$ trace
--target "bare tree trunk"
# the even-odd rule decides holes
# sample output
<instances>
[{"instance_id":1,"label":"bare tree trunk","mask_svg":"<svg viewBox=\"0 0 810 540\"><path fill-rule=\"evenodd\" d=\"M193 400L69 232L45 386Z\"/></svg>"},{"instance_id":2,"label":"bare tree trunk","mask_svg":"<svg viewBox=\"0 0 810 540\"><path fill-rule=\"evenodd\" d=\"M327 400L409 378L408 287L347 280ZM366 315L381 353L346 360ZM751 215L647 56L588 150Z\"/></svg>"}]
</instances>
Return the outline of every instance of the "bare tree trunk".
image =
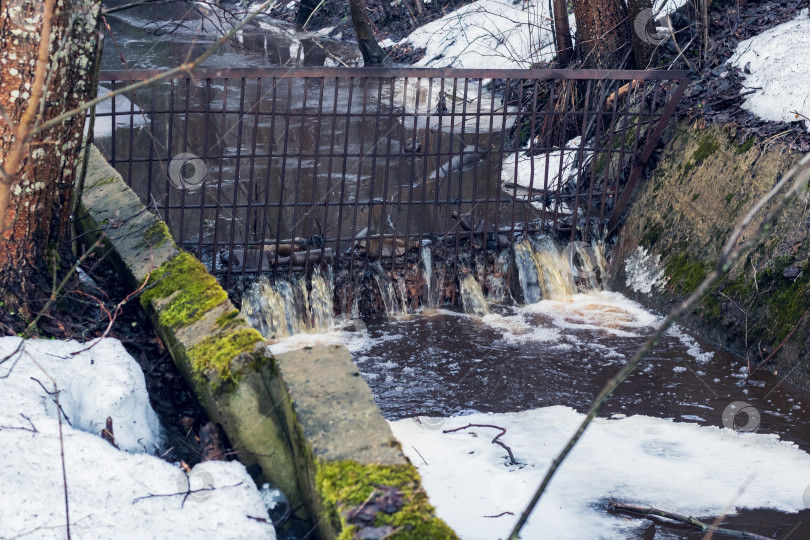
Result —
<instances>
[{"instance_id":1,"label":"bare tree trunk","mask_svg":"<svg viewBox=\"0 0 810 540\"><path fill-rule=\"evenodd\" d=\"M641 69L647 69L650 65L657 44L660 40L655 37L656 29L654 20L651 0L627 0L628 19L630 24L634 55L636 68Z\"/></svg>"},{"instance_id":2,"label":"bare tree trunk","mask_svg":"<svg viewBox=\"0 0 810 540\"><path fill-rule=\"evenodd\" d=\"M362 0L350 0L350 11L360 51L363 57L365 66L386 65L390 63L385 53L376 40L369 20L365 13L365 9Z\"/></svg>"},{"instance_id":3,"label":"bare tree trunk","mask_svg":"<svg viewBox=\"0 0 810 540\"><path fill-rule=\"evenodd\" d=\"M35 126L85 102L92 93L92 79L97 43L96 25L100 10L100 0L46 0L42 2L21 2L17 0L0 0L0 57L3 61L0 89L0 159L3 168L0 185L0 300L29 317L50 296L53 284L75 257L71 249L71 205L77 159L81 148L85 114L79 114L50 129L35 134Z\"/></svg>"},{"instance_id":4,"label":"bare tree trunk","mask_svg":"<svg viewBox=\"0 0 810 540\"><path fill-rule=\"evenodd\" d=\"M553 4L554 14L554 22L557 54L560 65L566 67L570 62L573 51L572 39L571 37L566 0L554 0Z\"/></svg>"},{"instance_id":5,"label":"bare tree trunk","mask_svg":"<svg viewBox=\"0 0 810 540\"><path fill-rule=\"evenodd\" d=\"M574 11L577 24L578 45L580 49L584 67L588 68L609 69L619 67L631 46L630 32L626 12L620 0L573 0Z\"/></svg>"}]
</instances>

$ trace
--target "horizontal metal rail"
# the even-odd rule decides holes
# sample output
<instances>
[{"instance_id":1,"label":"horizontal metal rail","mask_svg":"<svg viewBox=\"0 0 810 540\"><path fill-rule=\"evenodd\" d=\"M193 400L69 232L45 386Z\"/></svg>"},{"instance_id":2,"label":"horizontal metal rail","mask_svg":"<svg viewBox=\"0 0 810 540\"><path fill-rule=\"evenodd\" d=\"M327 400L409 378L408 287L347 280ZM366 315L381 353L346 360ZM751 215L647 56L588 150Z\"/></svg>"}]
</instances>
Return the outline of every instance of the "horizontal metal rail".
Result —
<instances>
[{"instance_id":1,"label":"horizontal metal rail","mask_svg":"<svg viewBox=\"0 0 810 540\"><path fill-rule=\"evenodd\" d=\"M324 263L353 274L375 262L391 268L413 263L421 246L430 244L446 266L469 265L470 257L493 257L520 234L548 233L584 240L616 227L634 187L687 83L689 72L613 70L518 70L408 68L277 68L220 70L194 69L126 91L96 108L95 142L140 197L167 222L178 242L201 258L226 286L258 273L289 275ZM100 86L114 93L137 81L151 81L164 70L101 71Z\"/></svg>"}]
</instances>

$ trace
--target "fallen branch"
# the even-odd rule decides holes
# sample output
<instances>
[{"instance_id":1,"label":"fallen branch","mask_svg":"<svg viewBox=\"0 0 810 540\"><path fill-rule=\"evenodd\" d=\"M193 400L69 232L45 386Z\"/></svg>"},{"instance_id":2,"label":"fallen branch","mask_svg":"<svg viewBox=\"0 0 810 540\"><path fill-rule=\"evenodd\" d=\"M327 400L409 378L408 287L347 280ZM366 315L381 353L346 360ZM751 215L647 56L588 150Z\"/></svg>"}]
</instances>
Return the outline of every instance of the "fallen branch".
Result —
<instances>
[{"instance_id":1,"label":"fallen branch","mask_svg":"<svg viewBox=\"0 0 810 540\"><path fill-rule=\"evenodd\" d=\"M476 427L491 428L501 430L501 431L491 442L504 448L508 453L512 465L517 464L513 454L511 448L498 439L505 434L507 430L499 426L480 424L468 424L468 425L461 427L448 430L443 430L443 433L451 433L467 429L471 427Z\"/></svg>"},{"instance_id":2,"label":"fallen branch","mask_svg":"<svg viewBox=\"0 0 810 540\"><path fill-rule=\"evenodd\" d=\"M608 506L608 510L618 512L640 514L648 517L653 516L660 517L686 524L696 528L703 533L715 533L737 538L744 538L758 540L773 540L772 537L763 536L759 534L719 527L715 525L710 525L690 516L685 516L651 507L642 507L620 503L610 499Z\"/></svg>"}]
</instances>

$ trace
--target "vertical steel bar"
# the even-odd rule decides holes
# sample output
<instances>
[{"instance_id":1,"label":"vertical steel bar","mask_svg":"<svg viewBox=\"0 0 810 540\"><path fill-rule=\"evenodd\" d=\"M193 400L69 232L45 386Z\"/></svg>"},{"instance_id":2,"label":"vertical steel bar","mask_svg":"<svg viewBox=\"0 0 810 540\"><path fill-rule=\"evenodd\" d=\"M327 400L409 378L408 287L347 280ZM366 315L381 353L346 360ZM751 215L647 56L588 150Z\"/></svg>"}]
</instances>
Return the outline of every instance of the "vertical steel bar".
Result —
<instances>
[{"instance_id":1,"label":"vertical steel bar","mask_svg":"<svg viewBox=\"0 0 810 540\"><path fill-rule=\"evenodd\" d=\"M341 253L342 232L343 218L343 210L346 203L346 186L347 158L350 132L351 130L351 112L353 97L353 91L355 78L351 77L347 79L348 93L346 115L346 120L344 132L344 146L343 150L344 158L342 162L340 181L340 195L338 209L338 221L336 234L338 245L336 249L336 255ZM354 252L352 240L349 241L350 259L349 271L353 273Z\"/></svg>"},{"instance_id":2,"label":"vertical steel bar","mask_svg":"<svg viewBox=\"0 0 810 540\"><path fill-rule=\"evenodd\" d=\"M267 163L263 188L265 194L264 199L262 218L262 228L259 237L262 242L262 248L259 253L258 260L258 268L262 270L264 262L264 257L267 256L269 265L273 267L272 276L276 276L277 255L271 256L266 254L266 246L265 242L268 224L268 215L270 212L270 194L272 183L273 161L275 146L275 125L277 114L276 108L277 100L277 78L271 77L272 98L271 96L270 127L268 141ZM277 229L274 247L277 254L280 239L280 236ZM283 202L283 188L279 193L279 203ZM280 205L277 208L280 216L281 209Z\"/></svg>"},{"instance_id":3,"label":"vertical steel bar","mask_svg":"<svg viewBox=\"0 0 810 540\"><path fill-rule=\"evenodd\" d=\"M239 192L241 185L240 171L242 148L243 124L245 112L244 106L245 102L246 78L240 77L240 92L237 126L236 154L235 160L231 206L231 217L228 246L229 260L233 259L233 255L235 244L235 233L238 226L239 214ZM232 273L232 266L228 265L223 286L227 289L230 284Z\"/></svg>"},{"instance_id":4,"label":"vertical steel bar","mask_svg":"<svg viewBox=\"0 0 810 540\"><path fill-rule=\"evenodd\" d=\"M256 203L255 199L258 198L258 194L254 192L256 184L254 180L257 142L261 93L261 85L262 77L256 78L256 89L255 100L253 104L254 114L254 123L251 135L251 149L249 157L249 163L248 184L246 200L244 238L243 239L243 253L247 253L250 244L258 245L258 254L264 253L264 238L255 238L255 232L256 226L254 222L254 233L253 238L250 232L251 219L253 207ZM243 263L240 275L244 281L246 273L246 265ZM259 260L257 268L257 275L262 273L261 263ZM243 78L243 88L245 78Z\"/></svg>"},{"instance_id":5,"label":"vertical steel bar","mask_svg":"<svg viewBox=\"0 0 810 540\"><path fill-rule=\"evenodd\" d=\"M208 154L209 150L208 145L210 112L211 88L211 78L205 78L206 86L204 107L203 142L203 150L202 159L207 162L209 158ZM198 247L197 252L199 257L202 258L203 252L203 243L207 192L205 178L200 188L201 190L200 199L198 239ZM209 270L213 273L215 270L216 254L214 254L211 260L211 267Z\"/></svg>"},{"instance_id":6,"label":"vertical steel bar","mask_svg":"<svg viewBox=\"0 0 810 540\"><path fill-rule=\"evenodd\" d=\"M225 145L224 140L219 140L218 145L220 149L219 171L218 176L216 192L216 200L214 216L214 225L212 249L212 256L216 259L219 255L218 247L219 239L219 224L222 205L222 187L224 171L224 163ZM222 97L222 102L221 137L224 137L227 132L226 114L228 90L229 79L224 77L223 82L224 87Z\"/></svg>"},{"instance_id":7,"label":"vertical steel bar","mask_svg":"<svg viewBox=\"0 0 810 540\"><path fill-rule=\"evenodd\" d=\"M584 148L587 143L587 121L592 89L592 80L589 79L586 84L585 99L582 111L582 123L580 143L578 151L576 183L574 189L574 200L572 212L571 232L570 239L572 242L576 240L576 235L579 206L579 194L582 186L583 178L583 168Z\"/></svg>"}]
</instances>

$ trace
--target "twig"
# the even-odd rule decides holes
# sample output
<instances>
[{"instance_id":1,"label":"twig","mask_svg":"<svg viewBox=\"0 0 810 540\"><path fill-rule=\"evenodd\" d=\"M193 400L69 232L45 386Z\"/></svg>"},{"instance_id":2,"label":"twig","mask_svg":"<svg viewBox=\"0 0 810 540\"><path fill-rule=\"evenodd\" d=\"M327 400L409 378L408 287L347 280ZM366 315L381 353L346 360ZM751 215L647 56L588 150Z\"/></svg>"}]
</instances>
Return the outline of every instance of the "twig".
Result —
<instances>
[{"instance_id":1,"label":"twig","mask_svg":"<svg viewBox=\"0 0 810 540\"><path fill-rule=\"evenodd\" d=\"M710 525L690 516L685 516L651 507L642 507L620 503L610 499L608 509L612 511L619 512L639 514L646 516L656 516L683 523L693 526L703 533L717 533L736 538L744 538L758 540L773 540L772 537L768 537L745 531L741 531Z\"/></svg>"},{"instance_id":2,"label":"twig","mask_svg":"<svg viewBox=\"0 0 810 540\"><path fill-rule=\"evenodd\" d=\"M215 486L205 487L192 490L189 483L189 489L183 492L179 492L167 494L148 494L144 496L137 497L133 499L132 504L144 499L165 497L184 496L181 506L181 509L190 495L195 493L213 491L219 488ZM243 484L243 482L239 482L239 483L222 487L221 489L236 487Z\"/></svg>"},{"instance_id":3,"label":"twig","mask_svg":"<svg viewBox=\"0 0 810 540\"><path fill-rule=\"evenodd\" d=\"M719 279L726 273L745 251L761 242L771 230L773 221L791 197L806 185L810 175L807 167L810 162L810 154L806 154L767 194L757 201L732 232L720 256L716 266L691 295L672 310L655 331L636 352L630 360L607 384L593 402L581 424L554 460L538 488L509 535L510 540L518 540L520 532L551 481L557 470L579 440L604 404L621 383L625 381L669 328L695 303L700 300ZM760 222L754 234L749 234L747 240L741 239L743 233L754 220L755 216L779 194L799 172L800 176Z\"/></svg>"},{"instance_id":4,"label":"twig","mask_svg":"<svg viewBox=\"0 0 810 540\"><path fill-rule=\"evenodd\" d=\"M428 463L419 451L413 446L412 447L423 461L426 464L424 465L428 465Z\"/></svg>"},{"instance_id":5,"label":"twig","mask_svg":"<svg viewBox=\"0 0 810 540\"><path fill-rule=\"evenodd\" d=\"M43 385L43 383L34 377L30 377L30 379L38 383L46 393L52 397L62 415L67 421L72 428L72 424L67 414L65 413L58 400L58 390L50 391ZM33 362L33 358L31 357L31 358Z\"/></svg>"},{"instance_id":6,"label":"twig","mask_svg":"<svg viewBox=\"0 0 810 540\"><path fill-rule=\"evenodd\" d=\"M494 425L476 424L468 424L466 426L448 430L442 430L445 434L467 429L471 427L476 427L491 428L501 430L501 432L496 437L492 439L491 443L497 444L505 449L508 453L512 465L517 464L513 454L511 448L498 439L505 434L507 430L499 426Z\"/></svg>"},{"instance_id":7,"label":"twig","mask_svg":"<svg viewBox=\"0 0 810 540\"><path fill-rule=\"evenodd\" d=\"M504 511L499 514L495 515L486 515L482 517L487 518L496 518L501 517L505 515L514 515L514 513L510 511Z\"/></svg>"}]
</instances>

